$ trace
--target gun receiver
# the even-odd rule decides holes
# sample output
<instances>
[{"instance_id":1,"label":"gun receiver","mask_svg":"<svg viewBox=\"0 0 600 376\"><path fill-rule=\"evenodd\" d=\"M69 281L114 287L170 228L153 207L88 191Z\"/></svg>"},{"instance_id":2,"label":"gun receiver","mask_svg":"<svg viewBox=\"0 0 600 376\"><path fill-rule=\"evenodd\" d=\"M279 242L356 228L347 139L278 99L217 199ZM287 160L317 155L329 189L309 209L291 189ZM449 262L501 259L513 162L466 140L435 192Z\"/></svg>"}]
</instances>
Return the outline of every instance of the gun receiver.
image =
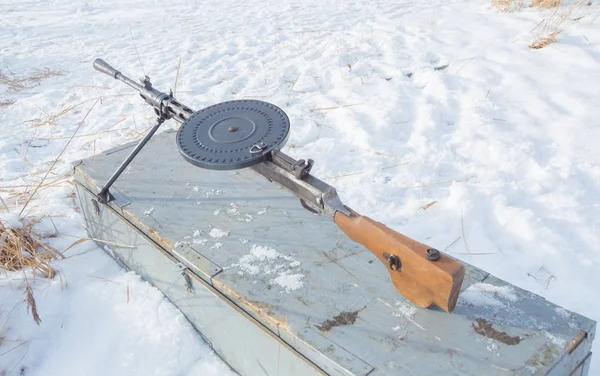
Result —
<instances>
[{"instance_id":1,"label":"gun receiver","mask_svg":"<svg viewBox=\"0 0 600 376\"><path fill-rule=\"evenodd\" d=\"M374 254L385 266L395 287L404 297L418 306L424 308L435 305L450 313L455 307L465 271L464 265L449 256L405 236L367 217L362 216L344 205L340 199L335 188L309 174L314 161L296 160L275 148L265 156L265 160L248 168L285 188L298 197L305 208L316 214L324 213L331 217L336 225L352 240L362 245ZM100 59L95 59L94 68L125 83L138 91L144 100L152 106L159 118L155 129L165 120L173 118L181 124L195 114L193 110L175 100L171 94L163 93L153 88L148 77L143 78L140 84L132 80ZM126 161L127 165L152 135L142 140ZM114 174L100 192L109 197L108 188L119 175ZM119 168L120 172L127 166L124 162Z\"/></svg>"}]
</instances>

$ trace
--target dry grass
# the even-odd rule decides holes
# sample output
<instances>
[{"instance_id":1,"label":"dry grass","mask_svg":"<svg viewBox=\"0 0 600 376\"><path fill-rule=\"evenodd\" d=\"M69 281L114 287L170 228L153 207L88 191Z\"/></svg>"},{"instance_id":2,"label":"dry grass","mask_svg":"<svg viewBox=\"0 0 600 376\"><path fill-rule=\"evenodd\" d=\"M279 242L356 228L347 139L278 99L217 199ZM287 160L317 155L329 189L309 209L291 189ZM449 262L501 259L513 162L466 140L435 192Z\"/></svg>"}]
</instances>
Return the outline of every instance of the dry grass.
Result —
<instances>
[{"instance_id":1,"label":"dry grass","mask_svg":"<svg viewBox=\"0 0 600 376\"><path fill-rule=\"evenodd\" d=\"M52 77L65 75L62 71L49 69L50 68L44 68L42 69L37 69L26 76L18 76L9 70L5 71L0 70L0 85L5 85L8 87L8 91L13 91L15 92L32 88L39 85L44 80Z\"/></svg>"},{"instance_id":2,"label":"dry grass","mask_svg":"<svg viewBox=\"0 0 600 376\"><path fill-rule=\"evenodd\" d=\"M530 7L540 9L548 9L555 8L563 6L568 6L572 4L573 0L504 0L491 0L492 7L498 11L503 12L513 12L526 7ZM578 2L584 4L590 5L590 0Z\"/></svg>"},{"instance_id":3,"label":"dry grass","mask_svg":"<svg viewBox=\"0 0 600 376\"><path fill-rule=\"evenodd\" d=\"M355 103L353 104L344 105L329 107L324 107L314 108L310 109L311 113L313 111L327 111L337 109L350 107L362 105L364 103Z\"/></svg>"},{"instance_id":4,"label":"dry grass","mask_svg":"<svg viewBox=\"0 0 600 376\"><path fill-rule=\"evenodd\" d=\"M561 6L563 2L563 0L531 0L531 7L541 8L542 9L553 8Z\"/></svg>"},{"instance_id":5,"label":"dry grass","mask_svg":"<svg viewBox=\"0 0 600 376\"><path fill-rule=\"evenodd\" d=\"M30 285L26 284L25 288L25 292L28 310L30 310L32 314L32 316L36 324L38 325L41 323L41 319L38 313L37 309L37 305L35 300L33 296L33 291Z\"/></svg>"},{"instance_id":6,"label":"dry grass","mask_svg":"<svg viewBox=\"0 0 600 376\"><path fill-rule=\"evenodd\" d=\"M25 203L19 214L20 217L29 203L36 193L41 187L43 183L48 176L51 172L56 164L60 159L62 155L65 151L86 119L89 114L98 102L101 99L97 99L87 112L83 118L79 123L74 132L65 145L59 154L56 158L47 172L33 192Z\"/></svg>"},{"instance_id":7,"label":"dry grass","mask_svg":"<svg viewBox=\"0 0 600 376\"><path fill-rule=\"evenodd\" d=\"M540 49L557 42L556 36L557 37L564 30L558 30L547 33L542 33L538 34L534 40L529 46L530 48L535 49Z\"/></svg>"},{"instance_id":8,"label":"dry grass","mask_svg":"<svg viewBox=\"0 0 600 376\"><path fill-rule=\"evenodd\" d=\"M533 49L540 49L557 42L557 37L573 22L584 17L577 17L576 13L581 9L581 6L591 4L589 0L491 0L492 7L501 12L513 12L528 6L545 12L544 18L539 23L534 30L536 34L529 47Z\"/></svg>"},{"instance_id":9,"label":"dry grass","mask_svg":"<svg viewBox=\"0 0 600 376\"><path fill-rule=\"evenodd\" d=\"M65 75L62 71L49 69L50 68L45 68L41 69L37 69L25 76L18 76L8 69L0 70L0 87L7 86L6 93L17 93L38 86L44 80L52 77ZM0 109L13 105L15 101L11 99L4 98L0 98Z\"/></svg>"},{"instance_id":10,"label":"dry grass","mask_svg":"<svg viewBox=\"0 0 600 376\"><path fill-rule=\"evenodd\" d=\"M107 98L122 97L137 95L132 93L133 94L120 94L106 95L94 97L83 101L76 104L71 104L61 109L59 112L55 113L49 111L47 112L42 109L43 108L38 107L41 113L41 117L25 120L26 123L30 123L32 124L31 128L35 128L39 127L56 125L59 118L64 115L73 113L75 109L85 104L93 102L98 101L102 104L102 100Z\"/></svg>"},{"instance_id":11,"label":"dry grass","mask_svg":"<svg viewBox=\"0 0 600 376\"><path fill-rule=\"evenodd\" d=\"M5 270L12 271L16 271L29 268L40 275L45 278L54 278L56 271L49 265L52 260L65 258L63 254L54 248L45 243L40 235L35 233L33 228L37 222L30 219L21 227L8 227L0 221L0 267Z\"/></svg>"},{"instance_id":12,"label":"dry grass","mask_svg":"<svg viewBox=\"0 0 600 376\"><path fill-rule=\"evenodd\" d=\"M0 100L0 108L7 107L8 107L15 103L14 101L6 99L7 100Z\"/></svg>"},{"instance_id":13,"label":"dry grass","mask_svg":"<svg viewBox=\"0 0 600 376\"><path fill-rule=\"evenodd\" d=\"M0 222L0 268L9 271L17 271L26 269L30 269L34 272L34 276L38 275L45 278L54 278L58 272L49 264L53 260L65 258L63 254L54 248L45 243L40 235L35 233L33 229L37 221L26 221L22 227L10 227ZM32 314L34 320L38 326L41 322L32 288L28 279L25 276L25 289L24 291L28 307Z\"/></svg>"},{"instance_id":14,"label":"dry grass","mask_svg":"<svg viewBox=\"0 0 600 376\"><path fill-rule=\"evenodd\" d=\"M524 7L526 5L525 4L524 0L492 0L492 7L498 11L503 12L513 12L518 10Z\"/></svg>"},{"instance_id":15,"label":"dry grass","mask_svg":"<svg viewBox=\"0 0 600 376\"><path fill-rule=\"evenodd\" d=\"M581 6L587 4L587 0L574 0L570 1L560 0L539 0L538 7L546 10L545 16L535 28L536 36L529 46L531 49L540 49L557 42L557 37L573 22L577 12Z\"/></svg>"}]
</instances>

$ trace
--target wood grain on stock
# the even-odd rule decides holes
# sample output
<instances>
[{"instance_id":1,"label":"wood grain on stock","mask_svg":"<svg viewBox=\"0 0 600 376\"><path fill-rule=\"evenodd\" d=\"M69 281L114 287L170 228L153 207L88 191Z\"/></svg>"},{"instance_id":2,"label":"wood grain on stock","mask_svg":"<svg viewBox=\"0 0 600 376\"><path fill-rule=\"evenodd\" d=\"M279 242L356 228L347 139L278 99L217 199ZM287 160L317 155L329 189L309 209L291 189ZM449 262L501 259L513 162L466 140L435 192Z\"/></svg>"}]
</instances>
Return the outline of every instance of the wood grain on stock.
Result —
<instances>
[{"instance_id":1,"label":"wood grain on stock","mask_svg":"<svg viewBox=\"0 0 600 376\"><path fill-rule=\"evenodd\" d=\"M465 271L463 264L442 253L440 258L436 261L427 260L425 253L429 247L392 230L384 225L369 218L354 212L352 218L338 211L333 220L350 239L361 244L371 251L386 267L396 288L404 297L418 306L426 308L434 304L449 313L455 308ZM384 253L395 255L400 259L401 267L397 272L390 269Z\"/></svg>"}]
</instances>

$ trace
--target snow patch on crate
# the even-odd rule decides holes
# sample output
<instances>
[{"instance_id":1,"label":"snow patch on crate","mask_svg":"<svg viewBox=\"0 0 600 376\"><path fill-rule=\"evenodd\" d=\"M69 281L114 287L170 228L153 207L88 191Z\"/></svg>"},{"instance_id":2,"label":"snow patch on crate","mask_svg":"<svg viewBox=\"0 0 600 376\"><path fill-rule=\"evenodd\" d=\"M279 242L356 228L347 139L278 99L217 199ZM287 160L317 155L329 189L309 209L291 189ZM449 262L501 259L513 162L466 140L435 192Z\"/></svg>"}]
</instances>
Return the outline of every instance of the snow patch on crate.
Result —
<instances>
[{"instance_id":1,"label":"snow patch on crate","mask_svg":"<svg viewBox=\"0 0 600 376\"><path fill-rule=\"evenodd\" d=\"M222 230L217 228L213 228L209 233L209 235L213 238L221 238L229 235L230 232L228 231Z\"/></svg>"},{"instance_id":2,"label":"snow patch on crate","mask_svg":"<svg viewBox=\"0 0 600 376\"><path fill-rule=\"evenodd\" d=\"M236 204L232 203L231 202L227 208L226 207L226 212L230 215L234 216L238 216L240 214L238 208Z\"/></svg>"},{"instance_id":3,"label":"snow patch on crate","mask_svg":"<svg viewBox=\"0 0 600 376\"><path fill-rule=\"evenodd\" d=\"M279 276L269 281L273 284L276 284L284 288L287 293L298 289L302 287L303 283L302 279L304 278L304 274L291 274L289 271L279 272Z\"/></svg>"},{"instance_id":4,"label":"snow patch on crate","mask_svg":"<svg viewBox=\"0 0 600 376\"><path fill-rule=\"evenodd\" d=\"M485 283L477 283L466 289L459 297L459 302L476 306L507 307L508 304L516 302L518 298L513 289L509 286L497 286Z\"/></svg>"},{"instance_id":5,"label":"snow patch on crate","mask_svg":"<svg viewBox=\"0 0 600 376\"><path fill-rule=\"evenodd\" d=\"M183 239L178 241L174 243L174 248L184 247L188 247L194 245L198 246L201 245L205 245L209 240L208 238L202 237L202 230L194 229L191 236L184 236ZM213 238L219 238L222 236L218 236L223 230L215 229L220 232L215 232ZM226 232L227 236L230 232ZM218 248L217 246L212 248Z\"/></svg>"},{"instance_id":6,"label":"snow patch on crate","mask_svg":"<svg viewBox=\"0 0 600 376\"><path fill-rule=\"evenodd\" d=\"M547 338L555 345L559 347L565 347L565 346L567 342L565 339L561 338L558 337L552 334L547 331L542 331L542 332L545 336Z\"/></svg>"},{"instance_id":7,"label":"snow patch on crate","mask_svg":"<svg viewBox=\"0 0 600 376\"><path fill-rule=\"evenodd\" d=\"M205 198L209 198L223 195L227 193L227 191L222 189L206 189L201 186L194 186L192 190L196 192L200 193L201 197Z\"/></svg>"},{"instance_id":8,"label":"snow patch on crate","mask_svg":"<svg viewBox=\"0 0 600 376\"><path fill-rule=\"evenodd\" d=\"M236 219L240 220L238 221L251 222L253 220L253 216L249 214L245 214Z\"/></svg>"},{"instance_id":9,"label":"snow patch on crate","mask_svg":"<svg viewBox=\"0 0 600 376\"><path fill-rule=\"evenodd\" d=\"M554 311L561 317L564 318L570 318L571 316L571 314L565 309L561 307L555 307Z\"/></svg>"},{"instance_id":10,"label":"snow patch on crate","mask_svg":"<svg viewBox=\"0 0 600 376\"><path fill-rule=\"evenodd\" d=\"M204 238L193 238L192 242L194 246L195 245L205 245L208 241L208 239Z\"/></svg>"},{"instance_id":11,"label":"snow patch on crate","mask_svg":"<svg viewBox=\"0 0 600 376\"><path fill-rule=\"evenodd\" d=\"M410 303L401 302L397 302L396 304L398 309L398 313L394 313L395 317L399 315L409 318L413 318L417 312L418 311L417 307L413 305Z\"/></svg>"},{"instance_id":12,"label":"snow patch on crate","mask_svg":"<svg viewBox=\"0 0 600 376\"><path fill-rule=\"evenodd\" d=\"M282 290L288 293L303 287L303 282L304 274L299 273L300 262L289 256L285 255L270 247L256 244L250 248L249 253L241 257L238 263L233 265L239 268L238 275L262 276L261 277L271 276L277 273L277 277L271 278L267 281L273 285L277 285L284 289Z\"/></svg>"}]
</instances>

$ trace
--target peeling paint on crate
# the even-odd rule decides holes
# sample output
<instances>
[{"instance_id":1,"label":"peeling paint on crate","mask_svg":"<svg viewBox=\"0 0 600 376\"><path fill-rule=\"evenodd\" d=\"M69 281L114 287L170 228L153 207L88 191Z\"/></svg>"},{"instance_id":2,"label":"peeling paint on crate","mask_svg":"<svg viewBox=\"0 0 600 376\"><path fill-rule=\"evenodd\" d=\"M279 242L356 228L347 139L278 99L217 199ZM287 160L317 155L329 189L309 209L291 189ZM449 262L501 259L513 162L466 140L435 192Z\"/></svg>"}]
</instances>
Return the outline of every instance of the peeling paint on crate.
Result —
<instances>
[{"instance_id":1,"label":"peeling paint on crate","mask_svg":"<svg viewBox=\"0 0 600 376\"><path fill-rule=\"evenodd\" d=\"M125 209L122 209L122 212L125 217L132 222L133 225L143 231L161 246L166 249L171 249L175 247L174 243L158 234L157 230L147 225L142 222L132 213Z\"/></svg>"},{"instance_id":2,"label":"peeling paint on crate","mask_svg":"<svg viewBox=\"0 0 600 376\"><path fill-rule=\"evenodd\" d=\"M358 316L359 310L354 311L348 311L342 312L336 316L332 319L328 319L319 325L315 326L321 331L329 331L334 327L354 324Z\"/></svg>"},{"instance_id":3,"label":"peeling paint on crate","mask_svg":"<svg viewBox=\"0 0 600 376\"><path fill-rule=\"evenodd\" d=\"M547 370L549 366L553 364L556 357L560 356L560 350L555 346L549 346L548 344L544 344L541 349L536 352L526 363L526 367L532 374L536 374L540 370Z\"/></svg>"},{"instance_id":4,"label":"peeling paint on crate","mask_svg":"<svg viewBox=\"0 0 600 376\"><path fill-rule=\"evenodd\" d=\"M270 305L251 300L236 292L226 285L217 280L213 280L215 287L239 301L245 307L247 311L254 313L258 316L263 318L269 322L280 330L291 332L287 317L283 316L278 316L272 312Z\"/></svg>"},{"instance_id":5,"label":"peeling paint on crate","mask_svg":"<svg viewBox=\"0 0 600 376\"><path fill-rule=\"evenodd\" d=\"M485 319L479 318L471 325L476 333L489 338L494 339L507 345L516 345L520 343L522 337L516 336L511 336L504 332L499 331L494 328L490 322Z\"/></svg>"}]
</instances>

